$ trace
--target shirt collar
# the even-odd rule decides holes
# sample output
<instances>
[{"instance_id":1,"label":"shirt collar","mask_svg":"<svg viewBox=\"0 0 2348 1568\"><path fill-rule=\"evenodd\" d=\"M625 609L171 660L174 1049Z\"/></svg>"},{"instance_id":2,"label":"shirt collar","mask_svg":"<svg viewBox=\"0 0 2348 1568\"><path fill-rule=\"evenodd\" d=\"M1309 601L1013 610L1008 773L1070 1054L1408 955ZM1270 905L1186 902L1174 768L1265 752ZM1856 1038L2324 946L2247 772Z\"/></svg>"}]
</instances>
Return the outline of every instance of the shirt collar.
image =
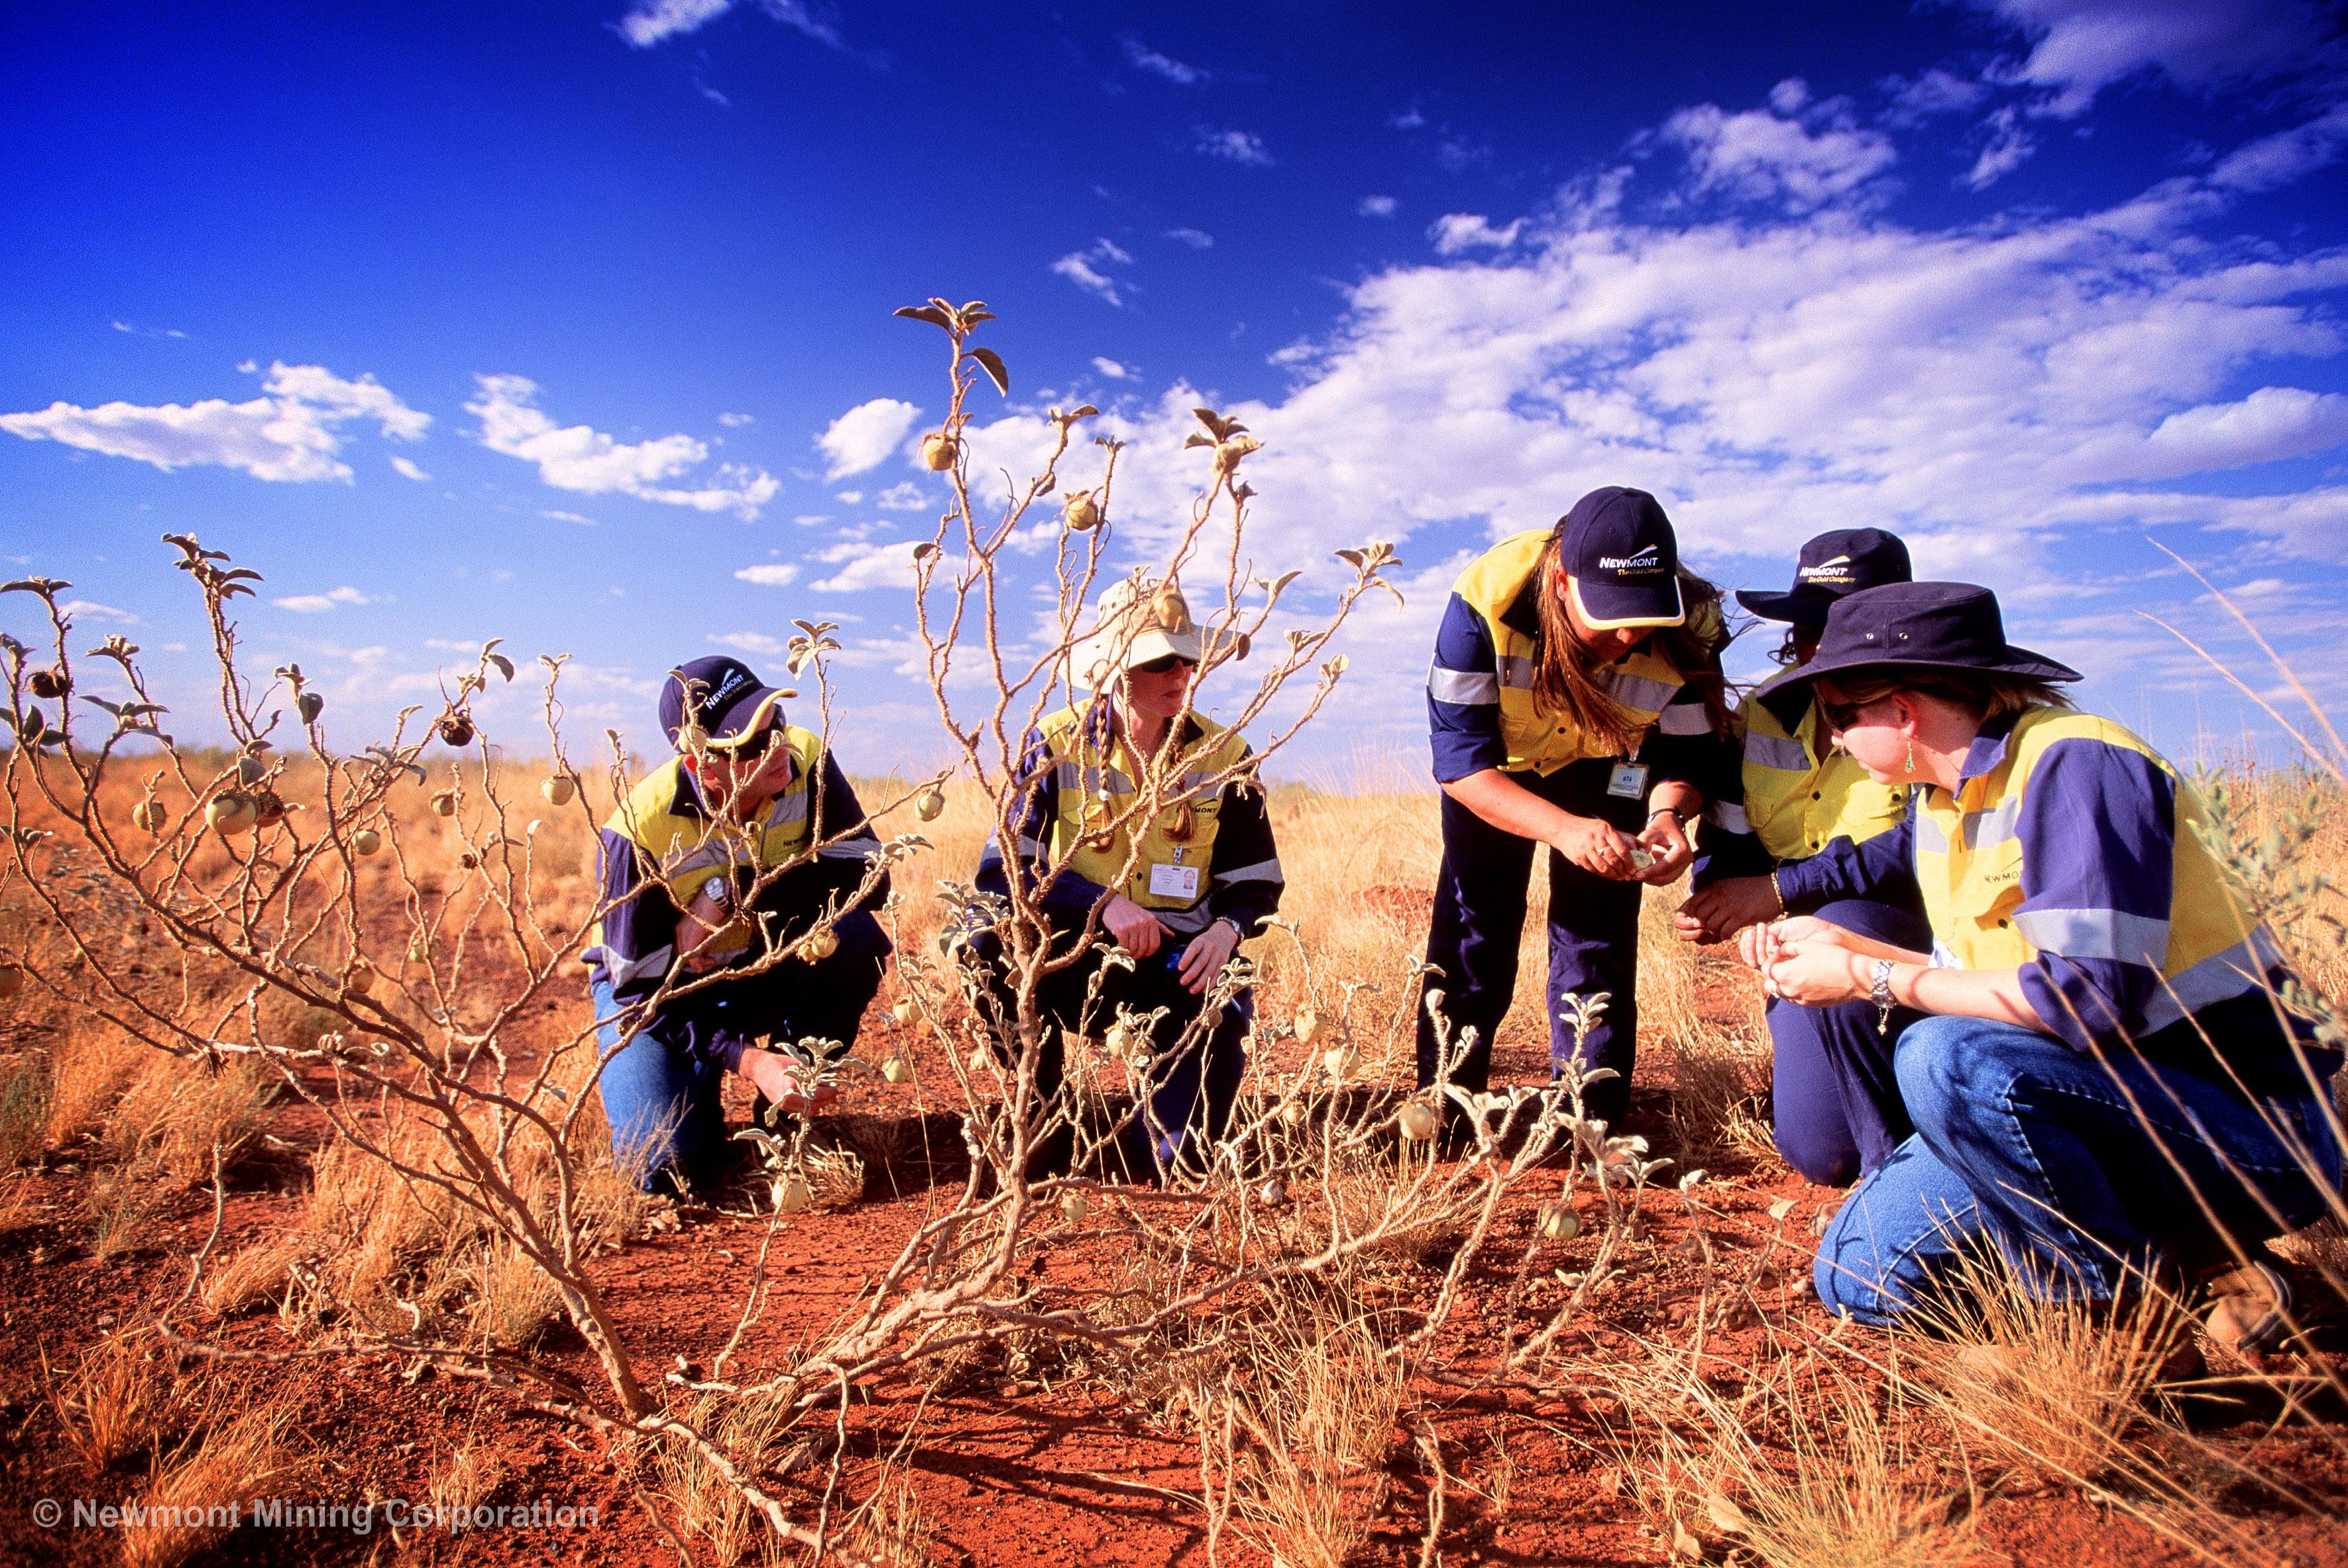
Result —
<instances>
[{"instance_id":1,"label":"shirt collar","mask_svg":"<svg viewBox=\"0 0 2348 1568\"><path fill-rule=\"evenodd\" d=\"M2012 735L2023 714L2015 712L1998 716L1985 722L1972 744L1959 775L1960 786L1993 769L2004 760Z\"/></svg>"}]
</instances>

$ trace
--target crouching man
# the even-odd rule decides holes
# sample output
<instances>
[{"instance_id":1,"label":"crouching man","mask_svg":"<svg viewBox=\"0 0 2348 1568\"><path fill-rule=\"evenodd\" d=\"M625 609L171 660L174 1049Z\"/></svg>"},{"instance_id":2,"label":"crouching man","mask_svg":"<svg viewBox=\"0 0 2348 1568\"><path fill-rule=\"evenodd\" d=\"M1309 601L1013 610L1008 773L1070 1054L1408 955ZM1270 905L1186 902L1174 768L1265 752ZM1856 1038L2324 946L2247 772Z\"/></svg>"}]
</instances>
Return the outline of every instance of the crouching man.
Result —
<instances>
[{"instance_id":1,"label":"crouching man","mask_svg":"<svg viewBox=\"0 0 2348 1568\"><path fill-rule=\"evenodd\" d=\"M709 656L672 671L659 703L663 727L676 754L634 787L602 830L598 861L602 917L586 954L604 1062L599 1085L618 1161L648 1190L705 1191L723 1177L727 1151L719 1096L726 1073L738 1073L766 1099L795 1113L829 1101L834 1090L804 1083L788 1057L752 1042L818 1037L853 1043L891 946L870 912L887 894L885 873L864 884L878 845L848 780L818 736L785 723L781 700L796 694L767 686L739 660ZM653 1002L669 981L698 988Z\"/></svg>"}]
</instances>

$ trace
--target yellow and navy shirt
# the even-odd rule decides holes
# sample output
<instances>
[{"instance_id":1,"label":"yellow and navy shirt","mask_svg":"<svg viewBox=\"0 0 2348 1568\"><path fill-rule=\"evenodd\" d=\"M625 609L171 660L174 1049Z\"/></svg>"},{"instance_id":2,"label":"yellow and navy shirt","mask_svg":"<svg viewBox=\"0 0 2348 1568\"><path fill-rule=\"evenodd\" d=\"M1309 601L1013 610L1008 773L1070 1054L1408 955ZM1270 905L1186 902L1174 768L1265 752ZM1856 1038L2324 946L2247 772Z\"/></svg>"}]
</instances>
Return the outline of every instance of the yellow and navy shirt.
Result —
<instances>
[{"instance_id":1,"label":"yellow and navy shirt","mask_svg":"<svg viewBox=\"0 0 2348 1568\"><path fill-rule=\"evenodd\" d=\"M2246 1079L2283 1089L2306 1087L2265 994L2286 972L2272 936L2252 922L2196 826L2207 819L2197 791L2141 740L2113 722L2064 708L2038 707L1990 722L1971 748L1954 794L1919 786L1900 825L1859 844L1844 838L1777 873L1789 904L1861 896L1912 873L1935 936L1934 962L1957 968L2018 969L2023 991L2047 1030L2079 1050L2134 1048L2182 1060L2207 1061L2201 1036ZM2338 1068L2339 1053L2302 1046L2320 1077Z\"/></svg>"},{"instance_id":2,"label":"yellow and navy shirt","mask_svg":"<svg viewBox=\"0 0 2348 1568\"><path fill-rule=\"evenodd\" d=\"M1156 817L1106 830L1140 799L1141 786L1126 765L1132 756L1113 735L1111 704L1097 700L1048 716L1025 739L1009 826L1025 884L1040 892L1040 904L1056 927L1077 927L1112 890L1152 912L1169 932L1187 938L1226 918L1248 937L1278 908L1284 882L1262 790L1248 771L1215 781L1252 755L1242 738L1190 712L1179 720L1178 758ZM973 881L978 892L1002 896L1010 891L1000 838L989 839Z\"/></svg>"},{"instance_id":3,"label":"yellow and navy shirt","mask_svg":"<svg viewBox=\"0 0 2348 1568\"><path fill-rule=\"evenodd\" d=\"M1537 707L1532 697L1540 620L1533 580L1550 531L1533 530L1509 537L1479 556L1457 579L1440 624L1426 686L1435 779L1445 785L1488 769L1546 775L1568 764L1604 756L1591 739ZM1632 752L1650 765L1653 778L1703 784L1720 771L1717 756L1722 748L1699 691L1671 663L1643 648L1595 671L1595 683L1643 726ZM1717 616L1708 604L1696 613Z\"/></svg>"},{"instance_id":4,"label":"yellow and navy shirt","mask_svg":"<svg viewBox=\"0 0 2348 1568\"><path fill-rule=\"evenodd\" d=\"M1741 757L1735 778L1714 792L1704 816L1692 885L1699 890L1726 877L1765 874L1782 862L1807 859L1839 838L1860 843L1898 827L1906 817L1908 788L1877 783L1856 760L1828 745L1813 702L1790 721L1778 707L1748 696L1737 709L1735 729Z\"/></svg>"},{"instance_id":5,"label":"yellow and navy shirt","mask_svg":"<svg viewBox=\"0 0 2348 1568\"><path fill-rule=\"evenodd\" d=\"M796 758L792 779L746 832L716 832L697 785L680 757L669 759L633 788L601 830L597 875L605 912L584 953L592 984L609 985L621 1005L640 1002L654 993L675 965L678 913L709 882L721 877L745 888L763 871L789 865L756 895L752 909L774 918L778 934L787 938L809 926L835 898L859 886L879 846L850 782L819 737L789 726L782 738ZM725 988L713 987L665 1006L645 1031L693 1054L709 1056L729 1069L745 1042L718 1026L707 1003ZM853 908L876 909L889 891L886 874Z\"/></svg>"}]
</instances>

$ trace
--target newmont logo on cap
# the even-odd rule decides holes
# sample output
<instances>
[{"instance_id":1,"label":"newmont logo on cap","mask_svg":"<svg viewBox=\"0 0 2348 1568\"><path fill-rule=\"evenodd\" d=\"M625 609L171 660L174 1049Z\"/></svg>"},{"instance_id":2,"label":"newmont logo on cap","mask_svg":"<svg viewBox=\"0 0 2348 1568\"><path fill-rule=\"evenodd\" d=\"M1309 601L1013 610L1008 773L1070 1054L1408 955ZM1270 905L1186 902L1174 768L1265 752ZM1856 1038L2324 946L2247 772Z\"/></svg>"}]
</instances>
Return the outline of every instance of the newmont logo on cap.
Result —
<instances>
[{"instance_id":1,"label":"newmont logo on cap","mask_svg":"<svg viewBox=\"0 0 2348 1568\"><path fill-rule=\"evenodd\" d=\"M1740 589L1735 598L1746 610L1761 618L1815 628L1823 626L1833 603L1844 595L1881 585L1910 581L1912 575L1908 550L1898 536L1876 528L1831 531L1813 537L1802 547L1792 589L1783 593Z\"/></svg>"},{"instance_id":2,"label":"newmont logo on cap","mask_svg":"<svg viewBox=\"0 0 2348 1568\"><path fill-rule=\"evenodd\" d=\"M1622 487L1607 487L1586 494L1557 525L1560 539L1560 562L1566 571L1574 611L1582 624L1593 630L1675 626L1685 623L1685 607L1680 589L1675 534L1660 503L1648 492Z\"/></svg>"}]
</instances>

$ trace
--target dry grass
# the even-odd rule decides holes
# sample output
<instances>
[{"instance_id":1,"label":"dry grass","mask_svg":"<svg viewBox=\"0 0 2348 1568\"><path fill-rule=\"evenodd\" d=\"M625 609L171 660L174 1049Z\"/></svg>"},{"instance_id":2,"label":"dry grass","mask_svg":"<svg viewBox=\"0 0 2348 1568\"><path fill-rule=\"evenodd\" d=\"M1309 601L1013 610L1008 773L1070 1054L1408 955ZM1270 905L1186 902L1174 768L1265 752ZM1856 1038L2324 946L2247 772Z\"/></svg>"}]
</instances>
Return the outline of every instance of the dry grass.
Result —
<instances>
[{"instance_id":1,"label":"dry grass","mask_svg":"<svg viewBox=\"0 0 2348 1568\"><path fill-rule=\"evenodd\" d=\"M477 1336L492 1346L528 1348L563 1316L563 1300L556 1284L526 1253L500 1239L487 1244L475 1253L466 1277L473 1294L470 1319Z\"/></svg>"},{"instance_id":2,"label":"dry grass","mask_svg":"<svg viewBox=\"0 0 2348 1568\"><path fill-rule=\"evenodd\" d=\"M225 1537L237 1518L236 1508L259 1494L291 1468L286 1435L291 1410L260 1406L214 1422L169 1462L159 1465L134 1504L145 1511L145 1522L125 1528L120 1542L125 1568L178 1568Z\"/></svg>"},{"instance_id":3,"label":"dry grass","mask_svg":"<svg viewBox=\"0 0 2348 1568\"><path fill-rule=\"evenodd\" d=\"M86 1019L77 1024L66 1037L50 1063L46 1142L49 1148L62 1147L98 1127L123 1088L154 1059L151 1048L104 1023Z\"/></svg>"},{"instance_id":4,"label":"dry grass","mask_svg":"<svg viewBox=\"0 0 2348 1568\"><path fill-rule=\"evenodd\" d=\"M90 1244L93 1255L102 1263L157 1245L158 1223L176 1203L179 1194L154 1160L143 1157L91 1171L84 1200L91 1220Z\"/></svg>"},{"instance_id":5,"label":"dry grass","mask_svg":"<svg viewBox=\"0 0 2348 1568\"><path fill-rule=\"evenodd\" d=\"M0 1061L0 1169L15 1169L36 1163L45 1152L50 1109L49 1062L38 1054L27 1052Z\"/></svg>"},{"instance_id":6,"label":"dry grass","mask_svg":"<svg viewBox=\"0 0 2348 1568\"><path fill-rule=\"evenodd\" d=\"M315 1244L315 1238L306 1233L295 1232L266 1236L245 1246L208 1270L201 1287L200 1299L206 1310L226 1317L282 1295L292 1266Z\"/></svg>"},{"instance_id":7,"label":"dry grass","mask_svg":"<svg viewBox=\"0 0 2348 1568\"><path fill-rule=\"evenodd\" d=\"M654 1470L661 1495L674 1506L686 1536L705 1540L720 1565L741 1563L756 1543L768 1540L766 1523L745 1498L697 1453L673 1439L654 1456ZM767 1470L779 1460L797 1418L791 1408L793 1391L786 1386L782 1390L742 1396L714 1392L700 1395L685 1417L738 1467L756 1474Z\"/></svg>"},{"instance_id":8,"label":"dry grass","mask_svg":"<svg viewBox=\"0 0 2348 1568\"><path fill-rule=\"evenodd\" d=\"M51 1401L71 1452L91 1470L104 1470L135 1455L154 1451L161 1439L179 1429L187 1418L190 1388L175 1382L152 1339L123 1332L102 1339L87 1349L63 1387L52 1391Z\"/></svg>"},{"instance_id":9,"label":"dry grass","mask_svg":"<svg viewBox=\"0 0 2348 1568\"><path fill-rule=\"evenodd\" d=\"M434 1473L427 1496L436 1510L454 1511L460 1516L489 1501L505 1478L504 1463L483 1444L469 1440L452 1451Z\"/></svg>"},{"instance_id":10,"label":"dry grass","mask_svg":"<svg viewBox=\"0 0 2348 1568\"><path fill-rule=\"evenodd\" d=\"M894 1477L884 1477L867 1501L845 1522L839 1536L847 1553L884 1568L922 1568L937 1557L939 1531L936 1523L909 1482Z\"/></svg>"},{"instance_id":11,"label":"dry grass","mask_svg":"<svg viewBox=\"0 0 2348 1568\"><path fill-rule=\"evenodd\" d=\"M258 1058L240 1057L215 1063L160 1057L153 1058L106 1118L103 1141L109 1155L126 1164L145 1160L165 1179L186 1188L211 1182L216 1152L221 1167L230 1165L264 1130L280 1085L274 1072Z\"/></svg>"}]
</instances>

